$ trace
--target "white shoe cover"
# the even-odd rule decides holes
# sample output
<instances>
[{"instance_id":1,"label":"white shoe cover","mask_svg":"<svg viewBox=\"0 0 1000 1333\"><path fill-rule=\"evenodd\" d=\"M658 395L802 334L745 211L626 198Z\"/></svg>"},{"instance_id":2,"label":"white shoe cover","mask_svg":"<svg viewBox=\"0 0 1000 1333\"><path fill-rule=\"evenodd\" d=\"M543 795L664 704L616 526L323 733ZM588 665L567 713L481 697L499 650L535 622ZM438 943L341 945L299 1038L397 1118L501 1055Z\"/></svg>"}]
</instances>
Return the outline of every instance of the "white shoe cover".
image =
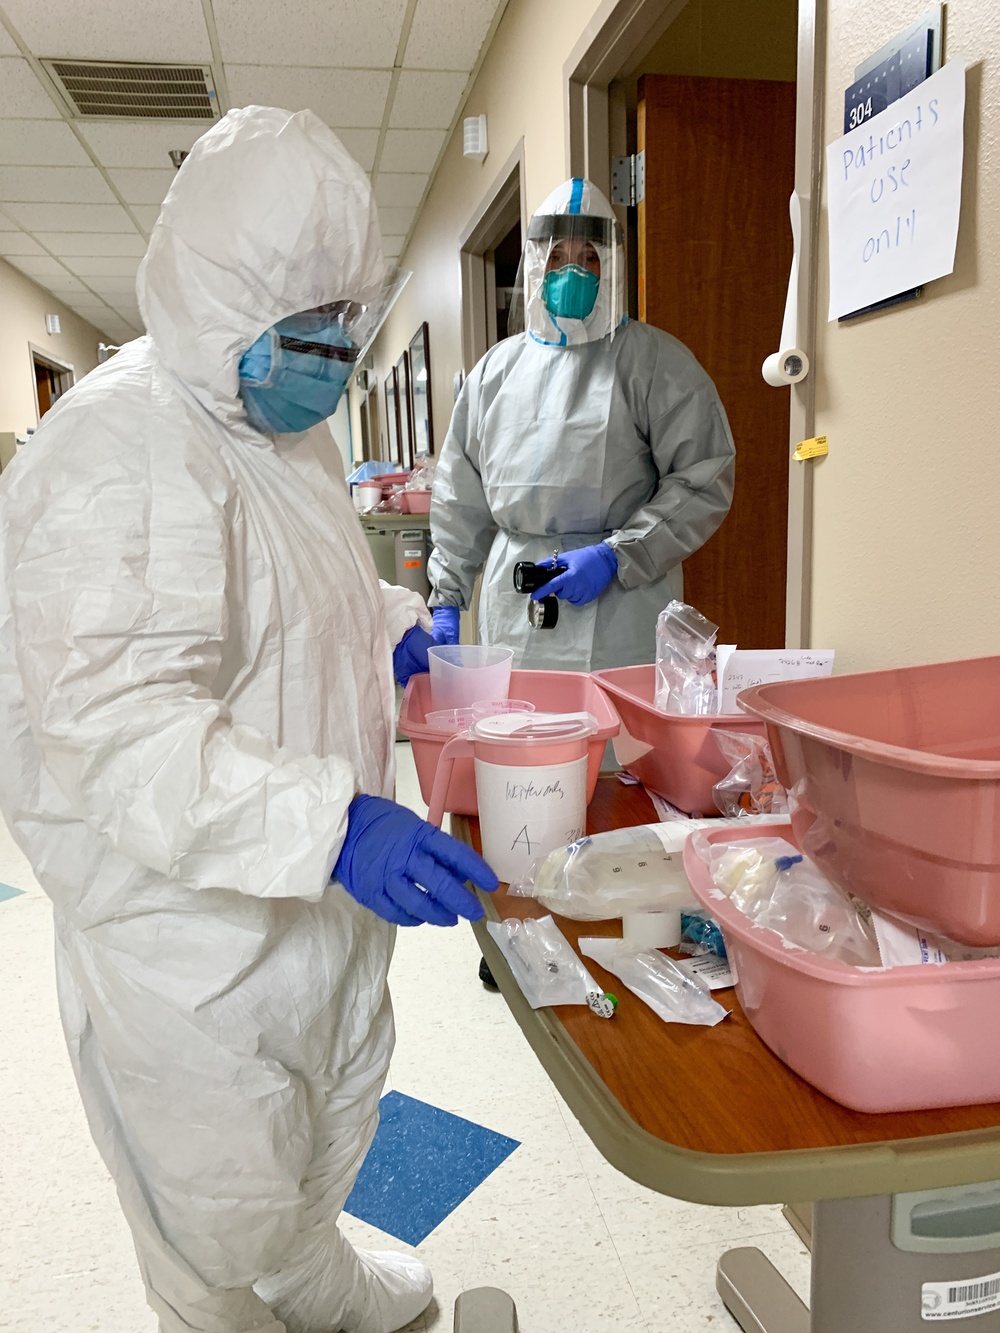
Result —
<instances>
[{"instance_id":1,"label":"white shoe cover","mask_svg":"<svg viewBox=\"0 0 1000 1333\"><path fill-rule=\"evenodd\" d=\"M433 1280L430 1268L414 1256L395 1252L377 1252L358 1250L357 1254L365 1271L368 1289L364 1312L359 1321L344 1324L344 1333L394 1333L416 1319L427 1307L433 1295Z\"/></svg>"}]
</instances>

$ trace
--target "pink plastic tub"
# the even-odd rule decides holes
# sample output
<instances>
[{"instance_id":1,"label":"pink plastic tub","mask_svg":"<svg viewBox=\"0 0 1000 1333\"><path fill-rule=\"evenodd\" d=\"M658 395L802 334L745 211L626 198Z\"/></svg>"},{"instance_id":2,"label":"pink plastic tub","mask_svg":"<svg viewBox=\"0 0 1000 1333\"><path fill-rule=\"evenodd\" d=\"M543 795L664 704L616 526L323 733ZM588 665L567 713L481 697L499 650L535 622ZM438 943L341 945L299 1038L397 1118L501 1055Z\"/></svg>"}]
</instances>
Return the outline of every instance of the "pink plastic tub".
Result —
<instances>
[{"instance_id":1,"label":"pink plastic tub","mask_svg":"<svg viewBox=\"0 0 1000 1333\"><path fill-rule=\"evenodd\" d=\"M984 946L1000 944L1000 657L755 687L739 696L741 705L766 722L778 777L797 799L791 821L805 850L834 882L876 906L963 943Z\"/></svg>"},{"instance_id":2,"label":"pink plastic tub","mask_svg":"<svg viewBox=\"0 0 1000 1333\"><path fill-rule=\"evenodd\" d=\"M764 724L741 715L686 716L665 714L654 707L655 666L651 664L603 670L592 674L612 699L621 718L622 728L615 746L618 761L645 785L686 813L710 817L718 813L712 794L712 787L728 775L731 765L725 760L711 734L715 728L764 735Z\"/></svg>"},{"instance_id":3,"label":"pink plastic tub","mask_svg":"<svg viewBox=\"0 0 1000 1333\"><path fill-rule=\"evenodd\" d=\"M589 742L587 801L592 799L608 739L617 735L620 725L617 713L591 675L585 673L524 670L513 670L510 677L509 695L532 702L539 711L562 712L588 711L597 719L598 731ZM429 805L440 754L453 732L434 730L425 723L425 714L432 710L429 674L421 673L411 677L404 693L399 720L399 730L410 739L423 800ZM456 760L444 804L445 812L468 815L478 814L473 759L467 756Z\"/></svg>"},{"instance_id":4,"label":"pink plastic tub","mask_svg":"<svg viewBox=\"0 0 1000 1333\"><path fill-rule=\"evenodd\" d=\"M688 841L684 863L697 899L719 922L738 976L737 995L750 1023L767 1046L798 1075L839 1103L862 1112L892 1112L1000 1102L1000 1025L995 1021L1000 999L1000 959L865 971L800 950L786 949L777 933L755 927L711 882L710 872ZM790 823L754 826L741 833L725 827L705 834L715 844L778 836L796 842Z\"/></svg>"},{"instance_id":5,"label":"pink plastic tub","mask_svg":"<svg viewBox=\"0 0 1000 1333\"><path fill-rule=\"evenodd\" d=\"M429 490L404 490L400 493L402 512L412 514L425 514L430 512L432 494Z\"/></svg>"}]
</instances>

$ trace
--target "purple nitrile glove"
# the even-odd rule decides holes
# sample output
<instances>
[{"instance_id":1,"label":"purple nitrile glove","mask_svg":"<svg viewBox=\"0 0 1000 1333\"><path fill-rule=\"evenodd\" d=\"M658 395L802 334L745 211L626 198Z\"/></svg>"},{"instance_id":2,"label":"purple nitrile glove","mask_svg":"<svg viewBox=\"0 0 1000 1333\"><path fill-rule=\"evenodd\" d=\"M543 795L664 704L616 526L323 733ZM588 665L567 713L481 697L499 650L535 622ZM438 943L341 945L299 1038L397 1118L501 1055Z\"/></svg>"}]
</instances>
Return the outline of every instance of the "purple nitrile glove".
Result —
<instances>
[{"instance_id":1,"label":"purple nitrile glove","mask_svg":"<svg viewBox=\"0 0 1000 1333\"><path fill-rule=\"evenodd\" d=\"M440 606L433 609L432 613L433 625L432 633L435 643L439 645L455 645L459 643L460 631L460 608L456 606Z\"/></svg>"},{"instance_id":2,"label":"purple nitrile glove","mask_svg":"<svg viewBox=\"0 0 1000 1333\"><path fill-rule=\"evenodd\" d=\"M361 794L349 806L347 833L332 875L356 901L386 920L399 925L418 925L425 922L444 926L457 924L458 916L477 921L485 915L476 897L464 886L468 879L490 893L499 886L496 875L474 851L399 804L384 798Z\"/></svg>"},{"instance_id":3,"label":"purple nitrile glove","mask_svg":"<svg viewBox=\"0 0 1000 1333\"><path fill-rule=\"evenodd\" d=\"M396 679L401 686L405 686L412 675L429 671L427 649L436 645L437 641L433 636L418 625L411 628L399 642L393 652L393 670Z\"/></svg>"},{"instance_id":4,"label":"purple nitrile glove","mask_svg":"<svg viewBox=\"0 0 1000 1333\"><path fill-rule=\"evenodd\" d=\"M617 574L617 558L613 549L605 541L597 544L561 553L557 559L551 557L536 563L545 568L565 567L565 571L530 595L534 601L551 595L564 599L577 606L583 606L597 598Z\"/></svg>"}]
</instances>

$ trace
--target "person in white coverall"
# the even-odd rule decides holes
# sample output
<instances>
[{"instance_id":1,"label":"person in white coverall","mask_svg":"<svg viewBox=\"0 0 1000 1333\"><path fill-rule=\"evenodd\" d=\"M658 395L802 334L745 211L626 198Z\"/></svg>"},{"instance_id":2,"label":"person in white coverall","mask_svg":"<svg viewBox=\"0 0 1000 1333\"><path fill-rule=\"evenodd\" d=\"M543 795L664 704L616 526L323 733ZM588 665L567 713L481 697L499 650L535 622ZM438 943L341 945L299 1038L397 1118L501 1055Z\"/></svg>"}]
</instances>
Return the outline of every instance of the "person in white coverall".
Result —
<instances>
[{"instance_id":1,"label":"person in white coverall","mask_svg":"<svg viewBox=\"0 0 1000 1333\"><path fill-rule=\"evenodd\" d=\"M320 463L339 470L325 418L330 415L384 297L384 262L369 182L335 137L314 115L253 107L230 113L197 143L169 190L138 277L139 304L148 331L61 399L1 481L0 673L3 813L54 906L59 996L68 1044L93 1135L116 1184L162 1332L387 1333L413 1320L431 1299L431 1273L412 1256L356 1253L335 1226L371 1140L394 1035L386 978L396 923L449 922L481 912L465 881L493 889L497 880L476 855L394 803L393 662L400 679L426 666L428 612L416 594L380 584L344 484Z\"/></svg>"},{"instance_id":2,"label":"person in white coverall","mask_svg":"<svg viewBox=\"0 0 1000 1333\"><path fill-rule=\"evenodd\" d=\"M494 345L473 369L461 390L437 466L430 520L434 548L428 565L435 628L448 642L457 642L460 610L470 606L476 574L483 572L479 612L479 642L511 647L518 667L585 671L654 661L656 616L683 591L682 562L710 538L730 510L736 455L725 413L712 381L688 349L667 333L624 317L624 260L620 233L610 203L592 183L575 177L553 191L531 219L514 297L511 325L525 330ZM555 550L565 571L535 594L559 597L556 626L533 628L527 620L528 599L513 588L513 569L522 560L552 565Z\"/></svg>"}]
</instances>

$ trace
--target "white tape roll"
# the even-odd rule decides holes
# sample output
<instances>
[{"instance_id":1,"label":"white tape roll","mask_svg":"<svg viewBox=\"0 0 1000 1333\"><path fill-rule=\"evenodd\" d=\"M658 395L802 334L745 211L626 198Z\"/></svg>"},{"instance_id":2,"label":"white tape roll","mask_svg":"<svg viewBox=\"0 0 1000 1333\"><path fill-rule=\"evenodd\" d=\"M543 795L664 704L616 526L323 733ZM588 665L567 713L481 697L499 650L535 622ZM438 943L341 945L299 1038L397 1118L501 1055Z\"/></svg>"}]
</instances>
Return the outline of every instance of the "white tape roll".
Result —
<instances>
[{"instance_id":1,"label":"white tape roll","mask_svg":"<svg viewBox=\"0 0 1000 1333\"><path fill-rule=\"evenodd\" d=\"M679 944L681 937L681 911L668 909L661 911L635 912L623 916L623 939L639 948L663 948L674 947Z\"/></svg>"},{"instance_id":2,"label":"white tape roll","mask_svg":"<svg viewBox=\"0 0 1000 1333\"><path fill-rule=\"evenodd\" d=\"M762 367L762 375L767 384L777 387L798 383L808 375L809 363L807 355L800 349L792 348L771 355L764 360Z\"/></svg>"}]
</instances>

